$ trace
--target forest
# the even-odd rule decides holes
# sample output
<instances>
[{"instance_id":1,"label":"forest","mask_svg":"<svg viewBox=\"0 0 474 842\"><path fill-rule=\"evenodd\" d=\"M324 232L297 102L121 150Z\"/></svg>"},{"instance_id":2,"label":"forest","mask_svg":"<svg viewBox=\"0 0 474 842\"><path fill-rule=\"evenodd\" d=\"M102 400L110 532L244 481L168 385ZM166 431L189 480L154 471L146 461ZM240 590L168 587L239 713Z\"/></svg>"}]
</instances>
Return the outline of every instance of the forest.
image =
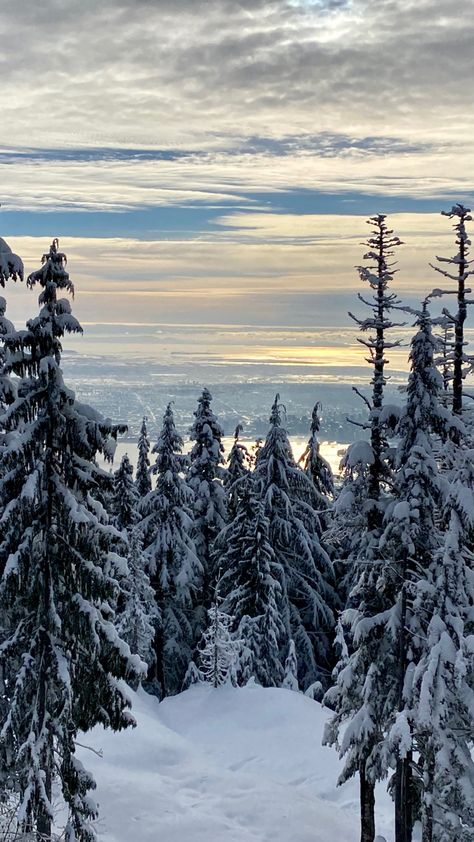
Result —
<instances>
[{"instance_id":1,"label":"forest","mask_svg":"<svg viewBox=\"0 0 474 842\"><path fill-rule=\"evenodd\" d=\"M344 759L340 783L357 775L360 784L360 842L375 842L376 782L386 780L393 800L394 842L412 842L414 822L421 822L422 842L474 842L474 431L468 383L474 359L468 354L466 327L472 269L469 234L470 209L458 203L443 214L453 227L453 256L435 257L430 271L440 282L416 308L405 305L396 292L398 249L403 245L383 213L372 217L359 271L361 289L352 319L367 363L367 389L355 388L367 411L358 440L348 447L336 478L320 452L320 403L314 405L305 453L296 462L285 426L285 406L278 393L270 408L267 438L247 449L238 424L230 453L224 454L223 433L206 385L197 397L189 454L176 422L180 407L168 404L157 441L151 443L143 418L136 471L126 455L112 472L100 466L100 457L112 464L117 438L127 430L79 400L64 380L61 359L64 336L83 331L72 311L74 288L59 241L55 238L37 270L25 274L22 260L0 239L0 285L6 288L15 280L39 291L39 311L19 330L8 320L5 297L0 297L0 811L4 840L56 840L52 796L58 787L67 813L64 842L95 842L98 810L92 795L96 782L76 756L77 736L99 724L116 731L135 725L125 688L141 686L161 701L195 684L283 687L323 704L332 713L323 739ZM412 325L407 380L397 404L385 401L390 349L401 346L400 331Z\"/></svg>"}]
</instances>

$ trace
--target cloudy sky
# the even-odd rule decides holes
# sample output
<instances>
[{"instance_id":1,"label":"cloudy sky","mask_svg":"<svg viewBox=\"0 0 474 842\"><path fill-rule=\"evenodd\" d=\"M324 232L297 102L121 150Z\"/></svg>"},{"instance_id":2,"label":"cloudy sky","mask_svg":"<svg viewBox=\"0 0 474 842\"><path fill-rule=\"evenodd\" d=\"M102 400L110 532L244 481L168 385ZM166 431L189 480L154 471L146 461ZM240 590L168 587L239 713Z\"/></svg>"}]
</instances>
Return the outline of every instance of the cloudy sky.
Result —
<instances>
[{"instance_id":1,"label":"cloudy sky","mask_svg":"<svg viewBox=\"0 0 474 842\"><path fill-rule=\"evenodd\" d=\"M345 365L363 362L347 314L360 285L354 266L361 262L367 215L385 211L404 242L395 286L411 304L437 282L427 264L437 255L453 253L450 223L438 213L455 201L474 202L473 116L471 83L474 67L474 0L457 7L447 0L104 0L23 0L2 8L0 70L2 82L0 233L33 269L53 236L59 236L77 289L75 309L87 332L74 346L83 353L150 356L178 365L205 359L253 373L270 364L288 375L339 377ZM9 289L9 314L19 324L35 310L35 293Z\"/></svg>"}]
</instances>

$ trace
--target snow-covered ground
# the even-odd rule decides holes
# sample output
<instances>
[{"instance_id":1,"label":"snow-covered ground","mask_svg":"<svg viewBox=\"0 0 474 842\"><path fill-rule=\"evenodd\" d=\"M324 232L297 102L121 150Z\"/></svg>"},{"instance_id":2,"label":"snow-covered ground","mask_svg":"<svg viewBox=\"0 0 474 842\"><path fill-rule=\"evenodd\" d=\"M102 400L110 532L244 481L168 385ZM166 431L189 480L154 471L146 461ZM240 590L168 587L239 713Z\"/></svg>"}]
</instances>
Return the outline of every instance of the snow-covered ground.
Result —
<instances>
[{"instance_id":1,"label":"snow-covered ground","mask_svg":"<svg viewBox=\"0 0 474 842\"><path fill-rule=\"evenodd\" d=\"M95 775L101 816L98 826L99 842L355 842L359 839L357 783L352 782L336 789L336 784L340 763L334 750L321 745L322 730L328 714L319 704L300 694L284 689L264 689L258 686L213 688L197 686L160 704L143 691L131 693L137 728L116 734L96 728L81 741L103 752L102 758L84 748L77 750L83 762ZM377 792L378 833L392 841L393 807L382 785Z\"/></svg>"}]
</instances>

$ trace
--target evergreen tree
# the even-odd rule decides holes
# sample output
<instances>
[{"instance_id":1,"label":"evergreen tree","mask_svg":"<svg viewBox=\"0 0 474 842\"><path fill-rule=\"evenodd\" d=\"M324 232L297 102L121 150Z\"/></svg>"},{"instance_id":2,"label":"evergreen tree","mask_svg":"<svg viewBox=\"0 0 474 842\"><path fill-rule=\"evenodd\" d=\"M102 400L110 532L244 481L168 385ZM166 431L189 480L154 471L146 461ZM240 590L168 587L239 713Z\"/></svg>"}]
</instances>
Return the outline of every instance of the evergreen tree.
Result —
<instances>
[{"instance_id":1,"label":"evergreen tree","mask_svg":"<svg viewBox=\"0 0 474 842\"><path fill-rule=\"evenodd\" d=\"M146 422L147 420L145 416L142 421L137 447L138 453L135 483L140 498L145 497L151 490L150 463L149 457L150 445L148 436Z\"/></svg>"},{"instance_id":2,"label":"evergreen tree","mask_svg":"<svg viewBox=\"0 0 474 842\"><path fill-rule=\"evenodd\" d=\"M111 506L116 526L120 530L129 529L138 521L138 513L139 493L133 478L133 467L130 461L127 453L122 458L120 465L114 475L114 482Z\"/></svg>"},{"instance_id":3,"label":"evergreen tree","mask_svg":"<svg viewBox=\"0 0 474 842\"><path fill-rule=\"evenodd\" d=\"M230 522L236 514L238 504L239 490L242 485L241 480L245 480L249 473L250 467L250 455L246 447L239 440L240 433L242 432L242 425L238 424L234 433L234 442L229 454L227 462L227 471L224 478L224 485L228 490L227 513Z\"/></svg>"},{"instance_id":4,"label":"evergreen tree","mask_svg":"<svg viewBox=\"0 0 474 842\"><path fill-rule=\"evenodd\" d=\"M449 359L452 364L452 409L455 414L461 414L463 407L463 381L468 370L472 365L472 359L465 355L465 323L467 316L467 306L469 302L466 296L469 291L466 286L469 278L474 274L474 270L470 268L469 250L470 242L465 223L472 221L471 210L459 203L452 207L450 211L442 212L442 215L454 220L454 227L456 238L457 253L451 258L437 257L438 262L454 268L446 270L439 266L431 266L442 276L455 283L455 290L457 305L457 314L452 314L445 308L444 313L445 317L454 329L454 340L452 348L452 355ZM452 290L435 289L432 294L440 296L453 293ZM459 436L456 434L456 441L459 442Z\"/></svg>"},{"instance_id":5,"label":"evergreen tree","mask_svg":"<svg viewBox=\"0 0 474 842\"><path fill-rule=\"evenodd\" d=\"M224 448L222 443L223 431L211 407L212 395L206 387L199 398L197 408L194 413L195 419L189 436L194 443L191 451L188 475L188 482L194 494L195 545L204 573L204 600L208 604L217 573L214 563L213 554L216 537L224 526L227 520L226 495L223 483L226 473L222 466Z\"/></svg>"},{"instance_id":6,"label":"evergreen tree","mask_svg":"<svg viewBox=\"0 0 474 842\"><path fill-rule=\"evenodd\" d=\"M183 682L182 690L184 691L194 685L204 682L205 678L201 671L197 667L195 662L192 660L189 664Z\"/></svg>"},{"instance_id":7,"label":"evergreen tree","mask_svg":"<svg viewBox=\"0 0 474 842\"><path fill-rule=\"evenodd\" d=\"M230 681L235 684L235 668L239 643L232 637L230 629L233 618L221 609L221 600L218 594L217 586L212 606L208 611L208 626L203 635L202 645L200 651L200 671L205 681L216 688Z\"/></svg>"},{"instance_id":8,"label":"evergreen tree","mask_svg":"<svg viewBox=\"0 0 474 842\"><path fill-rule=\"evenodd\" d=\"M251 449L250 457L250 461L251 469L253 469L258 461L259 454L263 445L264 441L262 438L257 438Z\"/></svg>"},{"instance_id":9,"label":"evergreen tree","mask_svg":"<svg viewBox=\"0 0 474 842\"><path fill-rule=\"evenodd\" d=\"M64 385L60 367L62 335L81 330L66 299L57 299L57 290L74 291L55 239L39 270L28 277L28 286L41 285L40 314L28 322L26 330L5 336L6 368L18 377L18 397L3 414L0 423L6 434L1 454L0 506L1 626L0 670L5 708L1 724L0 755L3 783L19 792L18 826L24 832L36 831L44 840L51 840L52 808L52 778L57 773L69 814L65 837L68 842L92 842L95 838L92 822L97 816L96 806L88 793L95 783L75 757L75 740L78 730L88 730L97 723L118 730L134 722L127 710L129 703L117 679L137 680L144 666L117 634L112 621L117 587L109 553L111 532L105 511L94 496L104 474L95 463L97 450L107 457L113 452L110 441L118 432L95 411L77 401L73 392Z\"/></svg>"},{"instance_id":10,"label":"evergreen tree","mask_svg":"<svg viewBox=\"0 0 474 842\"><path fill-rule=\"evenodd\" d=\"M3 344L3 336L14 331L14 326L5 315L6 309L6 300L0 295L0 411L4 408L6 403L12 403L15 397L15 389L11 379L5 369L5 356Z\"/></svg>"},{"instance_id":11,"label":"evergreen tree","mask_svg":"<svg viewBox=\"0 0 474 842\"><path fill-rule=\"evenodd\" d=\"M6 307L6 300L0 295L0 412L6 402L10 402L14 400L15 391L14 386L7 372L4 371L4 352L3 343L1 337L6 334L14 330L13 324L5 317ZM6 282L10 279L15 281L19 280L23 280L24 269L22 260L16 255L12 253L11 249L5 241L0 237L0 286L5 287Z\"/></svg>"},{"instance_id":12,"label":"evergreen tree","mask_svg":"<svg viewBox=\"0 0 474 842\"><path fill-rule=\"evenodd\" d=\"M277 394L271 411L269 432L260 453L255 470L255 478L259 483L269 521L269 536L277 567L283 571L283 602L281 618L285 628L286 646L290 638L294 640L297 652L300 683L305 689L317 679L327 684L327 675L331 659L331 640L335 622L334 617L335 596L332 564L320 538L320 524L316 513L317 497L315 487L308 477L295 463L286 431L282 425L280 402Z\"/></svg>"},{"instance_id":13,"label":"evergreen tree","mask_svg":"<svg viewBox=\"0 0 474 842\"><path fill-rule=\"evenodd\" d=\"M436 512L442 495L443 483L436 462L436 438L444 431L449 434L453 422L450 414L439 401L441 381L434 364L435 341L425 305L417 320L418 331L413 338L410 357L411 365L406 406L400 416L397 431L400 439L396 454L392 496L386 508L382 532L372 549L367 571L355 588L354 608L346 611L345 618L351 628L352 653L344 653L337 675L336 686L326 694L326 701L337 711L326 734L327 741L337 743L341 724L345 726L340 748L346 759L340 783L354 775L363 763L364 778L373 792L373 783L387 774L390 764L396 768L394 784L396 842L408 842L411 838L415 792L411 774L412 766L413 732L408 712L411 702L408 678L423 631L412 609L414 590L421 571L425 570L439 546L440 537ZM368 819L372 833L371 809Z\"/></svg>"},{"instance_id":14,"label":"evergreen tree","mask_svg":"<svg viewBox=\"0 0 474 842\"><path fill-rule=\"evenodd\" d=\"M238 480L247 476L249 472L249 467L250 455L246 447L240 441L240 435L243 429L242 425L238 424L234 433L234 442L229 454L227 462L227 472L225 476L225 486L230 487Z\"/></svg>"},{"instance_id":15,"label":"evergreen tree","mask_svg":"<svg viewBox=\"0 0 474 842\"><path fill-rule=\"evenodd\" d=\"M15 280L23 280L24 269L22 260L17 255L13 254L11 249L5 241L4 239L0 238L0 286L5 287L6 282L10 279Z\"/></svg>"},{"instance_id":16,"label":"evergreen tree","mask_svg":"<svg viewBox=\"0 0 474 842\"><path fill-rule=\"evenodd\" d=\"M130 535L128 549L128 575L124 583L124 603L123 608L117 619L117 628L120 636L129 646L132 652L138 654L147 665L150 671L153 667L155 659L154 644L156 627L160 622L154 591L151 586L149 578L145 571L146 559L143 553L141 531L137 525L130 528Z\"/></svg>"},{"instance_id":17,"label":"evergreen tree","mask_svg":"<svg viewBox=\"0 0 474 842\"><path fill-rule=\"evenodd\" d=\"M323 532L327 529L329 522L328 514L334 495L334 482L331 468L327 461L320 455L320 444L319 440L320 422L319 412L321 408L320 404L316 403L312 411L311 433L305 450L300 459L303 469L313 483L318 497L318 513Z\"/></svg>"},{"instance_id":18,"label":"evergreen tree","mask_svg":"<svg viewBox=\"0 0 474 842\"><path fill-rule=\"evenodd\" d=\"M259 485L250 476L240 480L241 487L235 519L219 534L217 545L221 555L221 566L224 571L219 585L224 596L222 609L233 617L233 631L241 646L237 671L239 683L245 684L252 676L263 686L280 686L283 676L281 652L287 643L285 624L282 619L285 609L282 568L275 562L275 555L269 540L270 524Z\"/></svg>"},{"instance_id":19,"label":"evergreen tree","mask_svg":"<svg viewBox=\"0 0 474 842\"><path fill-rule=\"evenodd\" d=\"M400 439L396 455L393 501L387 509L385 528L381 541L381 551L391 562L383 566L378 584L393 605L386 619L387 627L385 634L395 645L390 656L394 666L390 673L394 679L390 690L386 682L384 703L386 718L391 711L394 723L388 733L388 752L393 754L396 769L394 784L395 806L395 833L397 842L410 842L412 833L415 790L412 774L413 761L412 754L413 737L409 711L411 700L407 680L419 641L425 637L423 620L412 609L414 587L422 571L426 570L441 541L437 513L442 500L443 483L436 460L438 437L446 438L456 426L450 412L441 404L442 382L434 361L437 344L433 334L426 300L417 320L418 330L412 341L410 358L411 372L408 383L407 402L397 428Z\"/></svg>"},{"instance_id":20,"label":"evergreen tree","mask_svg":"<svg viewBox=\"0 0 474 842\"><path fill-rule=\"evenodd\" d=\"M147 566L161 620L157 627L155 642L156 664L156 678L160 684L162 695L176 694L181 690L184 676L192 655L202 620L196 611L196 602L202 586L202 567L197 555L193 537L194 526L192 509L193 495L184 477L187 460L182 454L183 440L176 430L172 407L169 403L164 416L163 426L153 452L157 458L151 470L156 477L156 487L143 499L141 509L143 518L141 528L145 538L145 550Z\"/></svg>"},{"instance_id":21,"label":"evergreen tree","mask_svg":"<svg viewBox=\"0 0 474 842\"><path fill-rule=\"evenodd\" d=\"M442 372L443 384L443 397L447 406L448 402L448 397L452 387L453 373L453 355L454 333L452 322L446 317L442 325L442 331L439 340L440 351L436 362Z\"/></svg>"},{"instance_id":22,"label":"evergreen tree","mask_svg":"<svg viewBox=\"0 0 474 842\"><path fill-rule=\"evenodd\" d=\"M367 515L369 529L378 528L384 513L379 504L383 480L389 475L386 451L387 447L384 428L383 409L384 388L386 384L386 351L401 344L398 340L392 341L387 340L387 331L399 325L391 320L390 313L395 308L399 308L400 302L395 293L390 291L390 284L397 270L394 262L390 260L401 241L387 225L385 215L380 214L366 221L374 230L366 242L368 249L363 259L370 262L366 265L358 268L360 279L368 285L372 294L371 299L366 299L364 295L358 294L359 300L371 310L371 315L361 319L349 313L364 334L371 332L367 338L358 338L359 342L367 349L373 369L371 402L364 398L370 412L369 430L372 458L369 468L368 500Z\"/></svg>"},{"instance_id":23,"label":"evergreen tree","mask_svg":"<svg viewBox=\"0 0 474 842\"><path fill-rule=\"evenodd\" d=\"M383 600L377 589L377 574L380 561L378 547L386 503L386 491L391 475L391 468L386 433L387 421L392 411L384 405L384 390L386 383L387 350L398 346L400 342L388 340L386 333L398 325L389 316L401 304L389 287L397 270L391 258L401 241L386 224L386 215L380 214L367 220L373 229L366 243L368 250L363 256L369 265L359 266L359 276L368 286L372 294L369 299L359 293L358 299L370 309L370 314L362 319L349 314L367 337L357 339L369 353L368 361L373 367L371 400L362 396L369 412L369 421L361 426L369 431L370 441L356 442L348 448L344 464L346 476L341 495L336 503L334 532L338 537L336 550L342 551L341 565L346 565L345 589L348 594L348 604L357 607L356 617L365 615L369 618L382 610ZM370 758L373 748L371 741L376 738L376 727L369 729L361 740L356 753L359 766L361 814L361 842L375 842L374 775L365 768L364 751ZM360 693L367 693L367 688L350 689L342 706L356 704ZM348 777L357 771L349 762L346 768ZM371 653L365 653L362 657L371 659ZM352 625L351 635L355 633L356 626ZM358 648L354 641L350 648Z\"/></svg>"},{"instance_id":24,"label":"evergreen tree","mask_svg":"<svg viewBox=\"0 0 474 842\"><path fill-rule=\"evenodd\" d=\"M297 659L294 641L292 639L289 645L288 654L285 663L285 669L283 682L282 686L287 689L297 692L299 692L299 686L297 677L298 673L298 668Z\"/></svg>"},{"instance_id":25,"label":"evergreen tree","mask_svg":"<svg viewBox=\"0 0 474 842\"><path fill-rule=\"evenodd\" d=\"M410 713L417 747L423 762L421 770L423 842L471 842L474 837L474 765L471 752L474 739L474 674L472 651L472 614L474 603L474 588L471 553L466 553L464 536L465 528L455 508L451 508L451 515L443 546L434 556L425 577L418 583L414 610L424 621L425 636L421 655L415 669Z\"/></svg>"}]
</instances>

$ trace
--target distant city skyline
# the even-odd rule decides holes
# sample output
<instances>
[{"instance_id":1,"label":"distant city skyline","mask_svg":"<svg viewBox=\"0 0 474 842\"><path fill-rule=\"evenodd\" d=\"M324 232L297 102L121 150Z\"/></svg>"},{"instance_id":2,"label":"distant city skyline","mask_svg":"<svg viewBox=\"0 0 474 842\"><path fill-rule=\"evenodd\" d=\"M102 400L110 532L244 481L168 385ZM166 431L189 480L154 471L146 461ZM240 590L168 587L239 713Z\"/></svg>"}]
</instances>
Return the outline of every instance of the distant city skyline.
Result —
<instances>
[{"instance_id":1,"label":"distant city skyline","mask_svg":"<svg viewBox=\"0 0 474 842\"><path fill-rule=\"evenodd\" d=\"M193 361L243 374L279 370L283 376L339 378L346 365L348 377L363 376L364 360L346 310L357 312L356 294L361 288L355 267L362 262L368 216L383 211L403 241L394 288L412 306L439 281L428 265L437 255L455 253L450 221L439 215L456 201L474 202L473 110L468 84L473 68L474 15L447 11L444 0L300 0L196 0L144 2L105 0L103 4L25 0L21 16L13 5L2 12L2 91L0 233L23 258L28 271L36 267L53 236L59 236L77 291L74 311L85 327L85 337L68 341L65 346L86 355L160 358L177 371ZM10 317L19 325L36 310L36 294L10 285L6 293ZM406 351L391 353L394 370L406 369Z\"/></svg>"}]
</instances>

